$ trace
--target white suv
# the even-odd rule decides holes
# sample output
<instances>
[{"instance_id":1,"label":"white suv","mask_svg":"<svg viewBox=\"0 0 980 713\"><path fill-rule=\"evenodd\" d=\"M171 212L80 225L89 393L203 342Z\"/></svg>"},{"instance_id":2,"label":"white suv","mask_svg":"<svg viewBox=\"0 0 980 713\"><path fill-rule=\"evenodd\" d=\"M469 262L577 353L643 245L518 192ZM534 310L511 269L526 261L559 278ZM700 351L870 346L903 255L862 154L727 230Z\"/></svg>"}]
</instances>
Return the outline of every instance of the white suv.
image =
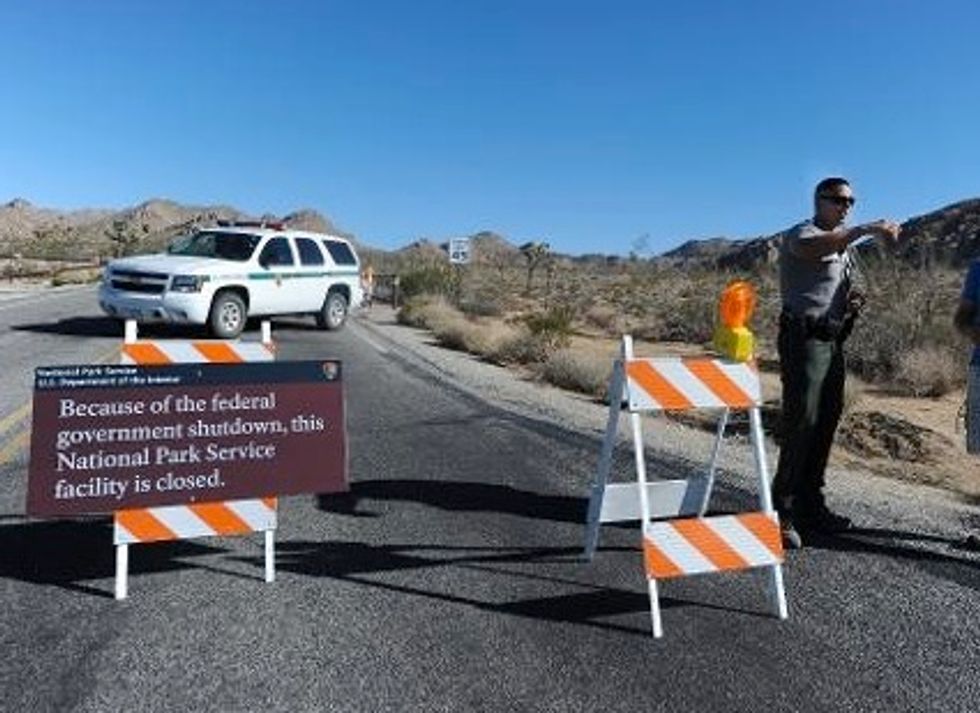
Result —
<instances>
[{"instance_id":1,"label":"white suv","mask_svg":"<svg viewBox=\"0 0 980 713\"><path fill-rule=\"evenodd\" d=\"M202 229L173 241L166 253L121 258L110 261L105 269L99 293L100 306L109 316L146 322L166 322L207 325L216 338L237 338L249 317L294 314L313 314L322 329L338 330L345 323L349 309L360 305L363 299L358 258L351 242L331 235L289 229L277 223L219 223L219 227Z\"/></svg>"}]
</instances>

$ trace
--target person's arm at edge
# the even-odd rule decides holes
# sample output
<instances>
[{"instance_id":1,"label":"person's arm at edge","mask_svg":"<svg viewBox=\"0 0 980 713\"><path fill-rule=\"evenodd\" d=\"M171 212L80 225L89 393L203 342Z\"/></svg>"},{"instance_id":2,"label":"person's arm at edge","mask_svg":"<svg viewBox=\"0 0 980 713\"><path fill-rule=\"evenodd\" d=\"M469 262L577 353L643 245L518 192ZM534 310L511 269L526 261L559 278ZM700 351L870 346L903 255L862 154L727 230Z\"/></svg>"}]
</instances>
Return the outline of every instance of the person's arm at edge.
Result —
<instances>
[{"instance_id":1,"label":"person's arm at edge","mask_svg":"<svg viewBox=\"0 0 980 713\"><path fill-rule=\"evenodd\" d=\"M954 324L958 331L965 335L975 344L980 344L980 329L975 325L974 320L976 315L977 305L973 301L961 298L954 316Z\"/></svg>"},{"instance_id":2,"label":"person's arm at edge","mask_svg":"<svg viewBox=\"0 0 980 713\"><path fill-rule=\"evenodd\" d=\"M980 262L974 260L969 267L960 296L960 300L954 313L953 322L957 330L966 336L975 344L980 344L980 328L976 326L977 304L974 298L980 285Z\"/></svg>"}]
</instances>

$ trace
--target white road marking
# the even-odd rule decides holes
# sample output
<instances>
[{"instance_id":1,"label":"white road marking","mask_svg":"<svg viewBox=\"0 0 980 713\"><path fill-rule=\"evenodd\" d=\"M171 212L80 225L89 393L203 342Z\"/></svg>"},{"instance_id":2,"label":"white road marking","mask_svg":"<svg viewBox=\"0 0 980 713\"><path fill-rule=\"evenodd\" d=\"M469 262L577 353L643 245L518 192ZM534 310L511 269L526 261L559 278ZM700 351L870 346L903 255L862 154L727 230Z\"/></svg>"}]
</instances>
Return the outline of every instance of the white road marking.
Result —
<instances>
[{"instance_id":1,"label":"white road marking","mask_svg":"<svg viewBox=\"0 0 980 713\"><path fill-rule=\"evenodd\" d=\"M0 450L0 466L6 466L12 463L21 450L26 449L29 443L31 433L29 428L19 432L12 438L7 441Z\"/></svg>"},{"instance_id":2,"label":"white road marking","mask_svg":"<svg viewBox=\"0 0 980 713\"><path fill-rule=\"evenodd\" d=\"M32 406L31 402L29 401L24 403L15 410L0 420L0 434L3 434L17 426L30 414Z\"/></svg>"},{"instance_id":3,"label":"white road marking","mask_svg":"<svg viewBox=\"0 0 980 713\"><path fill-rule=\"evenodd\" d=\"M32 413L32 401L28 400L0 420L0 434L4 434L4 438L0 440L0 465L8 465L22 448L26 447L30 438L32 425L29 421ZM96 359L95 364L106 364L118 361L119 352L118 348L114 348ZM9 437L5 435L9 433L13 434Z\"/></svg>"}]
</instances>

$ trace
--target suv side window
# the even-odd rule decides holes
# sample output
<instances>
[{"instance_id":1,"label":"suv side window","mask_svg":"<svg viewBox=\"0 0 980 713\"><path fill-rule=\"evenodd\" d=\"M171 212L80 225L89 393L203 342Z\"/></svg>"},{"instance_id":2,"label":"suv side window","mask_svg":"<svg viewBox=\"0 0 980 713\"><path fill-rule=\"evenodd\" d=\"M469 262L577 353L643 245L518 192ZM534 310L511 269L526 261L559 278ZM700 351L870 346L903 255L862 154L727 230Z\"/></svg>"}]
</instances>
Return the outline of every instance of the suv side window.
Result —
<instances>
[{"instance_id":1,"label":"suv side window","mask_svg":"<svg viewBox=\"0 0 980 713\"><path fill-rule=\"evenodd\" d=\"M357 265L357 260L350 247L347 243L334 240L323 240L322 242L329 252L331 257L336 265Z\"/></svg>"},{"instance_id":2,"label":"suv side window","mask_svg":"<svg viewBox=\"0 0 980 713\"><path fill-rule=\"evenodd\" d=\"M294 261L292 251L286 238L279 237L268 240L259 257L260 264L267 266L272 266L293 265Z\"/></svg>"},{"instance_id":3,"label":"suv side window","mask_svg":"<svg viewBox=\"0 0 980 713\"><path fill-rule=\"evenodd\" d=\"M322 253L314 240L307 238L296 238L296 244L298 248L301 265L324 265L324 258Z\"/></svg>"}]
</instances>

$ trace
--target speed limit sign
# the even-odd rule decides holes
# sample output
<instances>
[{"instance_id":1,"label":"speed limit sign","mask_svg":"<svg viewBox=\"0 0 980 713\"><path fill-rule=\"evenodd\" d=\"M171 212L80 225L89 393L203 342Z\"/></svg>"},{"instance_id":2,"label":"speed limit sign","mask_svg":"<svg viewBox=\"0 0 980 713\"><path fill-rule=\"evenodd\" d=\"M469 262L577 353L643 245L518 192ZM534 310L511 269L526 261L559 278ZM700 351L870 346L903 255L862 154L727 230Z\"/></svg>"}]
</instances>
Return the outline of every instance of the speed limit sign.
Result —
<instances>
[{"instance_id":1,"label":"speed limit sign","mask_svg":"<svg viewBox=\"0 0 980 713\"><path fill-rule=\"evenodd\" d=\"M467 264L470 260L470 245L469 238L452 238L449 243L449 253L450 263L455 264Z\"/></svg>"}]
</instances>

